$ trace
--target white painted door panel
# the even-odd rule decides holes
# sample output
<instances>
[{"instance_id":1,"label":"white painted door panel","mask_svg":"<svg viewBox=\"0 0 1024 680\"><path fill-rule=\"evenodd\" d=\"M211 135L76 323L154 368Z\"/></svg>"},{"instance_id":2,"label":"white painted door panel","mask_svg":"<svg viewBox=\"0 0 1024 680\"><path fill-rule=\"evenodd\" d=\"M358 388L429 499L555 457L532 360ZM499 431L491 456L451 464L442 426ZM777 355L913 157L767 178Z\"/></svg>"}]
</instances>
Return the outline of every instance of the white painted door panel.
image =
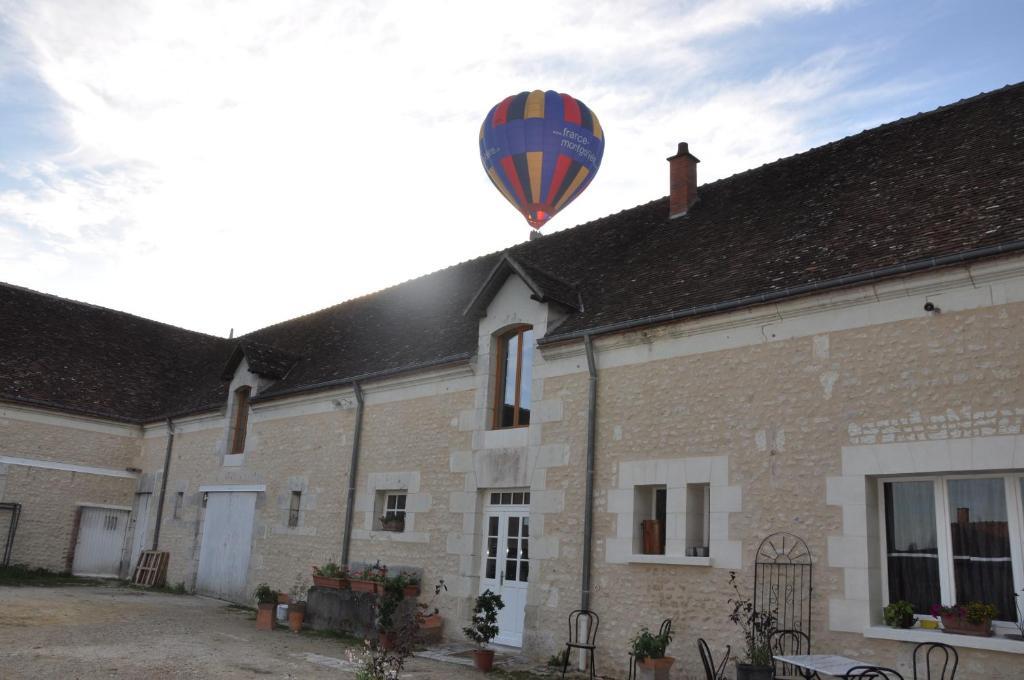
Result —
<instances>
[{"instance_id":1,"label":"white painted door panel","mask_svg":"<svg viewBox=\"0 0 1024 680\"><path fill-rule=\"evenodd\" d=\"M129 511L89 507L81 507L78 532L71 572L76 575L110 578L119 578L125 547L129 515Z\"/></svg>"},{"instance_id":2,"label":"white painted door panel","mask_svg":"<svg viewBox=\"0 0 1024 680\"><path fill-rule=\"evenodd\" d=\"M246 587L252 539L256 492L209 492L204 522L196 587L199 593L223 599L238 602L248 602Z\"/></svg>"},{"instance_id":3,"label":"white painted door panel","mask_svg":"<svg viewBox=\"0 0 1024 680\"><path fill-rule=\"evenodd\" d=\"M136 494L135 504L132 521L133 527L132 545L129 566L129 578L133 575L140 554L147 546L147 531L149 520L149 507L152 494L148 493Z\"/></svg>"},{"instance_id":4,"label":"white painted door panel","mask_svg":"<svg viewBox=\"0 0 1024 680\"><path fill-rule=\"evenodd\" d=\"M481 592L489 589L501 596L505 606L498 614L499 633L494 642L498 644L521 647L529 578L529 520L528 511L522 510L486 510L484 516L484 531L483 561L481 573Z\"/></svg>"}]
</instances>

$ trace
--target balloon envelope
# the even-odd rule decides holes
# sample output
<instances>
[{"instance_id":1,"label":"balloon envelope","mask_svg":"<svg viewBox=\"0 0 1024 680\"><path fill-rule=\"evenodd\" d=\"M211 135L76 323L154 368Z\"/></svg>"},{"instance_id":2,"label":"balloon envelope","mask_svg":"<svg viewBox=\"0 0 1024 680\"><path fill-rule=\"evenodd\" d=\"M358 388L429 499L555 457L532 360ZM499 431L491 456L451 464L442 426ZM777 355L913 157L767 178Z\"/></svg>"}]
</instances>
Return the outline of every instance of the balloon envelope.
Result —
<instances>
[{"instance_id":1,"label":"balloon envelope","mask_svg":"<svg viewBox=\"0 0 1024 680\"><path fill-rule=\"evenodd\" d=\"M604 134L596 115L582 103L569 95L550 91L535 90L511 96L494 106L485 118L480 131L480 153L483 166L494 185L524 216L533 228L538 229L585 190L599 169L604 147Z\"/></svg>"}]
</instances>

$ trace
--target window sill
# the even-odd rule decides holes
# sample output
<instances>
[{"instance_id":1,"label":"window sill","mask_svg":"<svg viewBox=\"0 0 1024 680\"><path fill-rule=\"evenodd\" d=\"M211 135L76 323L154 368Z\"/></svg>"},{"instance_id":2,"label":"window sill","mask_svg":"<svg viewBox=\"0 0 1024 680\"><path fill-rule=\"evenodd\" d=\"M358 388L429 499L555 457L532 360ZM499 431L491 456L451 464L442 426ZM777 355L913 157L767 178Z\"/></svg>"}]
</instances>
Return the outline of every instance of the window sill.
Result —
<instances>
[{"instance_id":1,"label":"window sill","mask_svg":"<svg viewBox=\"0 0 1024 680\"><path fill-rule=\"evenodd\" d=\"M647 564L682 565L685 566L711 566L712 560L711 556L705 557L700 557L677 555L657 555L633 554L628 559L628 563Z\"/></svg>"},{"instance_id":2,"label":"window sill","mask_svg":"<svg viewBox=\"0 0 1024 680\"><path fill-rule=\"evenodd\" d=\"M236 467L244 464L245 457L245 453L236 453L234 454L225 454L223 458L223 467Z\"/></svg>"},{"instance_id":3,"label":"window sill","mask_svg":"<svg viewBox=\"0 0 1024 680\"><path fill-rule=\"evenodd\" d=\"M979 649L1019 654L1024 654L1024 641L1012 640L999 636L998 632L990 638L946 633L939 630L932 630L916 628L910 629L899 629L882 626L869 626L863 630L864 637L876 639L883 639L917 643L924 642L940 642L956 647Z\"/></svg>"},{"instance_id":4,"label":"window sill","mask_svg":"<svg viewBox=\"0 0 1024 680\"><path fill-rule=\"evenodd\" d=\"M407 531L401 532L395 532L379 530L353 529L353 538L358 539L385 542L412 543L429 543L430 539L430 534L426 532Z\"/></svg>"}]
</instances>

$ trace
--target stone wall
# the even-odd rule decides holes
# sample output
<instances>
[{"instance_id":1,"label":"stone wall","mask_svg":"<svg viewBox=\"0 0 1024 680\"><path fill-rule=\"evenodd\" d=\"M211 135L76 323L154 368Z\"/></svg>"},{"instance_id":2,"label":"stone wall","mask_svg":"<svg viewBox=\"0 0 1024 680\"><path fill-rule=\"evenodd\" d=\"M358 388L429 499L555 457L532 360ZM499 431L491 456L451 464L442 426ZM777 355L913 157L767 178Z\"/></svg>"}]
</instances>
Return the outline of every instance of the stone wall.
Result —
<instances>
[{"instance_id":1,"label":"stone wall","mask_svg":"<svg viewBox=\"0 0 1024 680\"><path fill-rule=\"evenodd\" d=\"M134 474L126 470L135 464L140 444L140 428L4 405L0 410L0 501L23 504L10 562L63 571L70 568L78 507L94 504L130 507L137 482ZM1 533L5 538L8 513L3 512L0 517L5 526Z\"/></svg>"}]
</instances>

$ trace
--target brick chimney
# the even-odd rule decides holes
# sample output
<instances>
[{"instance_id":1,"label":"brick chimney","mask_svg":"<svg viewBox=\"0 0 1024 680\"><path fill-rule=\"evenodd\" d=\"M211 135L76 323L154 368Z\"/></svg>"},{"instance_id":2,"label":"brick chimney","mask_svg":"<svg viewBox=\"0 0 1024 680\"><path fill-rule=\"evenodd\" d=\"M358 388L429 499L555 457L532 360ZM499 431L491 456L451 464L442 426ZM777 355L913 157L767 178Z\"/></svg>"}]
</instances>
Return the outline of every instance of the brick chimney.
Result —
<instances>
[{"instance_id":1,"label":"brick chimney","mask_svg":"<svg viewBox=\"0 0 1024 680\"><path fill-rule=\"evenodd\" d=\"M697 174L696 169L699 159L688 152L688 143L680 142L678 146L677 154L667 159L670 164L670 170L669 219L675 218L686 214L689 209L697 200Z\"/></svg>"}]
</instances>

